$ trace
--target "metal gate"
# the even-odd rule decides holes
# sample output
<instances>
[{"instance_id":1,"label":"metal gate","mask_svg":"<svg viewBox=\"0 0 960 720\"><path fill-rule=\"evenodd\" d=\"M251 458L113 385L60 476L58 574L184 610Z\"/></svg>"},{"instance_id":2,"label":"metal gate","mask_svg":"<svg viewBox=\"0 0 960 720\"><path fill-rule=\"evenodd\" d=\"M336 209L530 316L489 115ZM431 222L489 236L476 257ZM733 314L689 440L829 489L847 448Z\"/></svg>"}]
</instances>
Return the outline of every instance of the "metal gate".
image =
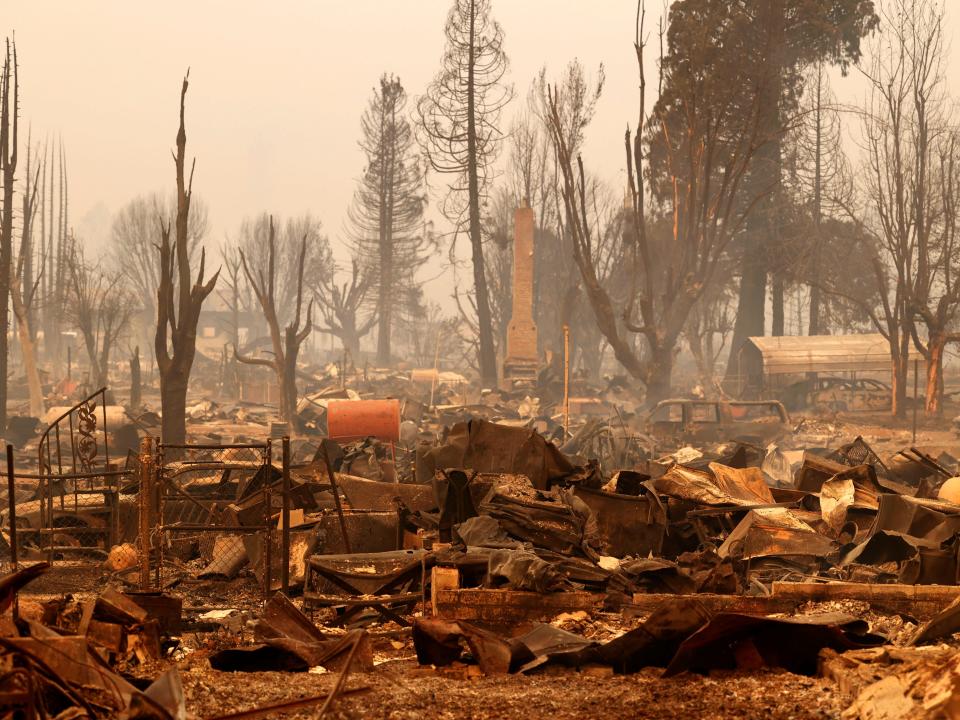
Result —
<instances>
[{"instance_id":1,"label":"metal gate","mask_svg":"<svg viewBox=\"0 0 960 720\"><path fill-rule=\"evenodd\" d=\"M280 499L280 492L274 497L274 487L283 473L272 465L272 445L269 440L263 443L233 444L157 444L152 458L141 455L141 464L147 466L140 477L149 478L145 485L141 482L140 534L149 538L149 543L141 545L141 587L163 588L166 561L189 559L195 562L198 554L210 562L201 572L216 576L231 577L249 563L259 577L266 595L272 585L273 520L274 506Z\"/></svg>"},{"instance_id":2,"label":"metal gate","mask_svg":"<svg viewBox=\"0 0 960 720\"><path fill-rule=\"evenodd\" d=\"M133 469L119 467L111 462L108 442L106 400L106 388L101 388L54 420L41 436L38 452L37 492L34 500L16 506L21 539L33 542L46 553L48 561L76 557L106 556L112 546L126 538L132 540L131 532L135 529L136 503L133 497L121 498L120 490L134 475Z\"/></svg>"}]
</instances>

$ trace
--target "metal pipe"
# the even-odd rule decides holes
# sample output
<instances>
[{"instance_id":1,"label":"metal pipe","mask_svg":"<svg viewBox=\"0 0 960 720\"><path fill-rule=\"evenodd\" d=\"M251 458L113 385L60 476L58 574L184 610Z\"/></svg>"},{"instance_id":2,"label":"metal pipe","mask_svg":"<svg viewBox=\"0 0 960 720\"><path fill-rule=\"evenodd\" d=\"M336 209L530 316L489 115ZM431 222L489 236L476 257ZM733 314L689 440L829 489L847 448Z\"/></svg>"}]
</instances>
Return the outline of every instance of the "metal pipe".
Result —
<instances>
[{"instance_id":1,"label":"metal pipe","mask_svg":"<svg viewBox=\"0 0 960 720\"><path fill-rule=\"evenodd\" d=\"M103 422L103 429L105 462L104 467L105 471L110 469L108 438L107 433L107 422L106 399L106 394L105 391L101 398L101 403Z\"/></svg>"},{"instance_id":2,"label":"metal pipe","mask_svg":"<svg viewBox=\"0 0 960 720\"><path fill-rule=\"evenodd\" d=\"M16 501L14 467L14 457L12 444L7 444L6 449L9 511L8 515L9 529L9 538L11 562L13 571L18 570L18 555L17 536L16 513Z\"/></svg>"},{"instance_id":3,"label":"metal pipe","mask_svg":"<svg viewBox=\"0 0 960 720\"><path fill-rule=\"evenodd\" d=\"M207 449L212 450L235 449L250 449L265 450L268 446L263 443L242 443L238 444L185 444L181 445L169 444L163 446L168 449Z\"/></svg>"},{"instance_id":4,"label":"metal pipe","mask_svg":"<svg viewBox=\"0 0 960 720\"><path fill-rule=\"evenodd\" d=\"M144 593L150 589L150 567L149 563L151 526L150 521L150 503L151 487L150 478L152 474L153 457L152 446L152 438L148 436L141 439L140 453L139 512L139 572L140 588Z\"/></svg>"},{"instance_id":5,"label":"metal pipe","mask_svg":"<svg viewBox=\"0 0 960 720\"><path fill-rule=\"evenodd\" d=\"M914 377L913 408L912 431L912 443L916 444L917 428L918 404L918 378L919 358L914 358Z\"/></svg>"},{"instance_id":6,"label":"metal pipe","mask_svg":"<svg viewBox=\"0 0 960 720\"><path fill-rule=\"evenodd\" d=\"M570 329L568 325L564 323L563 328L564 350L564 374L563 395L564 441L566 441L569 431L569 379L570 375L569 370L569 345Z\"/></svg>"},{"instance_id":7,"label":"metal pipe","mask_svg":"<svg viewBox=\"0 0 960 720\"><path fill-rule=\"evenodd\" d=\"M281 550L282 555L281 566L281 587L284 594L289 594L289 569L290 547L290 497L291 489L290 466L290 437L285 435L282 439L282 523Z\"/></svg>"},{"instance_id":8,"label":"metal pipe","mask_svg":"<svg viewBox=\"0 0 960 720\"><path fill-rule=\"evenodd\" d=\"M334 499L345 550L347 554L352 553L339 494L339 491L335 477L335 474L330 463L326 442L323 443L323 450L324 462L329 481L334 495Z\"/></svg>"},{"instance_id":9,"label":"metal pipe","mask_svg":"<svg viewBox=\"0 0 960 720\"><path fill-rule=\"evenodd\" d=\"M264 542L264 551L263 555L264 561L264 602L268 600L270 595L272 582L272 531L273 527L272 520L272 498L271 487L268 481L263 490L265 511L263 540Z\"/></svg>"}]
</instances>

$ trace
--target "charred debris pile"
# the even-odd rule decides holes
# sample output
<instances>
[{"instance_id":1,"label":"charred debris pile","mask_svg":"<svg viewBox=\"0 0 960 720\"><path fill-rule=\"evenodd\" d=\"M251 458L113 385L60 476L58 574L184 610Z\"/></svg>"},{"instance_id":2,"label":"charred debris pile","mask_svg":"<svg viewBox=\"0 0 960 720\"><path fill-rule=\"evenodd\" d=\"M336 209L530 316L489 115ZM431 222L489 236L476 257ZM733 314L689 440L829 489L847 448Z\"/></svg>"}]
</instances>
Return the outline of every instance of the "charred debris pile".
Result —
<instances>
[{"instance_id":1,"label":"charred debris pile","mask_svg":"<svg viewBox=\"0 0 960 720\"><path fill-rule=\"evenodd\" d=\"M960 627L956 588L960 566L960 509L955 492L957 460L948 454L910 446L881 457L861 436L819 447L817 428L793 426L772 406L714 407L715 418L750 419L751 437L730 440L719 423L709 440L665 424L657 409L646 415L578 412L575 426L565 429L560 414L541 413L535 400L488 397L474 404L407 401L396 405L397 438L377 437L378 415L361 412L368 402L349 389L318 392L301 403L302 432L289 443L289 461L230 462L213 446L184 466L201 471L188 481L176 472L155 475L160 503L142 501L143 457L128 456L132 481L120 491L115 543L106 560L108 588L88 597L59 594L28 602L30 584L55 573L63 555L13 572L2 580L7 611L0 639L4 669L0 693L40 716L182 717L186 700L178 667L202 662L208 670L230 672L303 672L321 667L339 678L332 691L298 701L326 708L336 699L367 691L346 675L376 673L385 647L443 675L527 674L553 667L604 675L662 667L664 674L770 667L832 678L865 717L878 708L876 695L891 692L904 707L943 707L959 689L952 636ZM349 403L374 430L338 442L328 439L331 402ZM18 512L24 554L30 561L30 513ZM15 613L17 591L25 584L28 611ZM193 410L198 417L216 412L210 405Z\"/></svg>"}]
</instances>

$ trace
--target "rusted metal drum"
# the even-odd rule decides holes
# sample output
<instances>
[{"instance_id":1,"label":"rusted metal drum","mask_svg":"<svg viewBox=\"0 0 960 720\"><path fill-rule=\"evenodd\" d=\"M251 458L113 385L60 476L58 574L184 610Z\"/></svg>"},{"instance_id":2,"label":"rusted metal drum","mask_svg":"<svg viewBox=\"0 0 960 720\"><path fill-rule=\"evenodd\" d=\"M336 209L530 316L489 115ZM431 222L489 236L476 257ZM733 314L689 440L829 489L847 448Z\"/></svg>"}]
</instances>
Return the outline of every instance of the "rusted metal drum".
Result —
<instances>
[{"instance_id":1,"label":"rusted metal drum","mask_svg":"<svg viewBox=\"0 0 960 720\"><path fill-rule=\"evenodd\" d=\"M327 406L327 428L329 437L339 441L347 441L366 438L372 436L384 441L399 442L401 414L400 402L397 398L386 400L330 400Z\"/></svg>"}]
</instances>

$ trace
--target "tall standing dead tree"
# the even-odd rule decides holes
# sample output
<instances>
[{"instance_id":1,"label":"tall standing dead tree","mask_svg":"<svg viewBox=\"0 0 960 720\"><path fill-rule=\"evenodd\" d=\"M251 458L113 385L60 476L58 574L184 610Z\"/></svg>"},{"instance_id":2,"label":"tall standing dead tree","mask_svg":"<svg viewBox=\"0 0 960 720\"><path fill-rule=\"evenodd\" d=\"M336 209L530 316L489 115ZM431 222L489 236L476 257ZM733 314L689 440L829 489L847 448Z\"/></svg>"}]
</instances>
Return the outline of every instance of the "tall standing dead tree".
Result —
<instances>
[{"instance_id":1,"label":"tall standing dead tree","mask_svg":"<svg viewBox=\"0 0 960 720\"><path fill-rule=\"evenodd\" d=\"M784 193L795 202L800 216L796 233L801 237L799 253L785 252L781 263L792 265L795 278L809 285L809 335L823 334L827 329L828 298L822 296L822 278L832 269L822 261L829 239L825 231L825 221L837 217L838 211L850 206L852 190L852 174L844 152L840 113L830 85L825 63L818 62L807 72L804 82L807 91L802 101L798 120L784 139ZM790 272L784 267L780 274Z\"/></svg>"},{"instance_id":2,"label":"tall standing dead tree","mask_svg":"<svg viewBox=\"0 0 960 720\"><path fill-rule=\"evenodd\" d=\"M32 315L37 286L32 274L32 260L33 256L32 237L33 224L38 206L39 178L40 171L39 167L31 180L31 148L28 140L26 171L26 180L23 192L22 228L21 241L16 266L13 270L10 281L10 292L12 307L17 326L17 335L27 382L31 416L42 417L45 411L43 394L36 354L36 347Z\"/></svg>"},{"instance_id":3,"label":"tall standing dead tree","mask_svg":"<svg viewBox=\"0 0 960 720\"><path fill-rule=\"evenodd\" d=\"M406 116L406 93L398 78L384 75L361 119L362 137L359 144L366 158L366 167L357 187L348 215L354 250L373 286L368 298L377 319L377 363L382 366L391 363L391 341L396 319L413 317L418 311L409 304L416 273L429 257L431 241L424 231L423 214L425 205L424 180L410 124Z\"/></svg>"},{"instance_id":4,"label":"tall standing dead tree","mask_svg":"<svg viewBox=\"0 0 960 720\"><path fill-rule=\"evenodd\" d=\"M446 46L441 69L418 104L423 148L431 166L436 172L455 176L443 211L461 228L466 213L466 225L470 241L478 331L479 367L482 383L493 386L497 381L497 367L492 318L484 262L481 207L487 192L490 168L503 137L498 127L501 111L513 96L512 87L502 83L509 63L503 49L503 33L499 24L491 17L490 0L455 0L445 24Z\"/></svg>"},{"instance_id":5,"label":"tall standing dead tree","mask_svg":"<svg viewBox=\"0 0 960 720\"><path fill-rule=\"evenodd\" d=\"M242 249L240 255L244 273L261 307L269 329L273 352L273 359L251 357L243 355L235 348L235 356L241 362L269 367L274 370L281 390L280 416L284 421L292 424L296 418L297 394L296 378L297 360L301 346L312 330L311 320L313 300L307 304L305 316L301 327L303 300L304 272L307 249L307 235L303 234L295 270L297 277L294 297L295 311L289 323L281 330L275 290L277 282L276 239L272 215L269 220L268 254L266 273L261 265L254 274Z\"/></svg>"},{"instance_id":6,"label":"tall standing dead tree","mask_svg":"<svg viewBox=\"0 0 960 720\"><path fill-rule=\"evenodd\" d=\"M40 239L36 243L39 286L38 308L40 312L39 325L43 332L43 359L54 371L61 366L61 332L68 282L66 270L67 228L69 224L67 194L66 154L61 142L55 148L45 143L40 196Z\"/></svg>"},{"instance_id":7,"label":"tall standing dead tree","mask_svg":"<svg viewBox=\"0 0 960 720\"><path fill-rule=\"evenodd\" d=\"M8 336L9 324L10 285L12 276L13 238L13 204L15 175L17 166L19 93L16 47L8 38L0 83L0 173L3 185L3 204L0 216L0 433L6 429L7 419L7 382L9 346Z\"/></svg>"},{"instance_id":8,"label":"tall standing dead tree","mask_svg":"<svg viewBox=\"0 0 960 720\"><path fill-rule=\"evenodd\" d=\"M189 71L183 80L180 98L179 126L174 156L177 191L177 209L174 227L164 218L159 218L161 241L159 251L161 273L157 295L157 325L155 337L155 351L160 377L162 416L162 440L167 443L183 443L186 438L186 397L189 379L196 350L196 331L203 302L215 287L219 271L204 283L205 249L201 251L199 267L195 282L192 276L189 247L189 221L195 158L192 164L189 180L185 179L185 97L188 87ZM171 228L176 233L171 244Z\"/></svg>"}]
</instances>

